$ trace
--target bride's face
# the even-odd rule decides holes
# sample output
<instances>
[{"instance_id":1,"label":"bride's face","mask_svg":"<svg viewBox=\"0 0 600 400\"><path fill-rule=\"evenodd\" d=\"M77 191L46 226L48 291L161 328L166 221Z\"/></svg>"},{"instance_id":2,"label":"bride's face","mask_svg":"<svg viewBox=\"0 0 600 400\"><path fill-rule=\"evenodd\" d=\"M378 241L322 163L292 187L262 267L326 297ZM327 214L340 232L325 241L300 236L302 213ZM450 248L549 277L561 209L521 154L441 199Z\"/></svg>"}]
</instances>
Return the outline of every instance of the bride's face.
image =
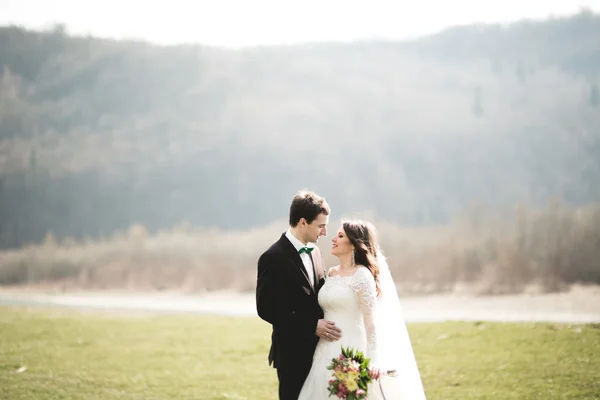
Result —
<instances>
[{"instance_id":1,"label":"bride's face","mask_svg":"<svg viewBox=\"0 0 600 400\"><path fill-rule=\"evenodd\" d=\"M332 239L332 245L331 254L335 255L335 256L339 257L352 252L353 247L350 241L342 227L340 227L336 234Z\"/></svg>"}]
</instances>

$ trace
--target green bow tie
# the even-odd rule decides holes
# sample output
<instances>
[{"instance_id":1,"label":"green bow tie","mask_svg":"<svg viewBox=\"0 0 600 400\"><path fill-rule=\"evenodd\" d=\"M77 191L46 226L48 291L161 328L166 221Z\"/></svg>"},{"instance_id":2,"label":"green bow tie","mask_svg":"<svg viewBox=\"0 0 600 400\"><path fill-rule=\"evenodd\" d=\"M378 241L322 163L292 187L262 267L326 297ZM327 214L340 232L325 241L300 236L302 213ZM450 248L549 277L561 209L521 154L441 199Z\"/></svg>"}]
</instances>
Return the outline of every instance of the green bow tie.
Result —
<instances>
[{"instance_id":1,"label":"green bow tie","mask_svg":"<svg viewBox=\"0 0 600 400\"><path fill-rule=\"evenodd\" d=\"M308 247L307 246L300 248L298 251L299 254L301 254L305 252L309 254L314 250L314 247Z\"/></svg>"}]
</instances>

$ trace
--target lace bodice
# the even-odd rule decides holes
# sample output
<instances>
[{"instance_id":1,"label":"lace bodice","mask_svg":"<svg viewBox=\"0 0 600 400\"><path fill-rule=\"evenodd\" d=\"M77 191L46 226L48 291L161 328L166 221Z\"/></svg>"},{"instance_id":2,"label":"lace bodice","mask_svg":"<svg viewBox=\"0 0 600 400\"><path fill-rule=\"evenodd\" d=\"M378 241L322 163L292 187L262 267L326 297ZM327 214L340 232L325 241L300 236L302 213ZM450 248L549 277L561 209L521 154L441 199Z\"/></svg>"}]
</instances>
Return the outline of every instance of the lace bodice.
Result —
<instances>
[{"instance_id":1,"label":"lace bodice","mask_svg":"<svg viewBox=\"0 0 600 400\"><path fill-rule=\"evenodd\" d=\"M319 302L325 314L325 319L333 321L342 331L341 345L357 347L366 353L367 357L371 358L371 363L376 365L377 353L377 334L374 321L374 311L377 300L377 296L375 283L372 273L365 267L358 267L357 271L352 276L334 276L326 278L326 282L319 292Z\"/></svg>"}]
</instances>

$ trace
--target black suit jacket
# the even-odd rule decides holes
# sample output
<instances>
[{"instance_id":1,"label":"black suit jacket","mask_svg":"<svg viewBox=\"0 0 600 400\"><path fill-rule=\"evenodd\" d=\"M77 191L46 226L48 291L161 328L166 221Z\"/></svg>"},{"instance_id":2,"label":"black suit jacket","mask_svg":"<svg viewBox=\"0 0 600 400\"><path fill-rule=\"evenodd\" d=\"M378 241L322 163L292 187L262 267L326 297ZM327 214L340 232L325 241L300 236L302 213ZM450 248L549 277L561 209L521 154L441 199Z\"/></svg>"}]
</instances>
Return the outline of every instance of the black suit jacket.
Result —
<instances>
[{"instance_id":1,"label":"black suit jacket","mask_svg":"<svg viewBox=\"0 0 600 400\"><path fill-rule=\"evenodd\" d=\"M322 256L318 248L314 249L311 255L315 272L315 281L313 286L309 285L309 279L299 254L291 242L282 234L281 238L260 256L258 263L256 298L257 311L260 318L270 323L273 327L271 345L268 360L274 367L279 369L289 367L293 368L294 362L302 369L310 366L315 348L319 338L315 334L318 320L323 318L323 312L318 303L318 292L324 283L324 273Z\"/></svg>"}]
</instances>

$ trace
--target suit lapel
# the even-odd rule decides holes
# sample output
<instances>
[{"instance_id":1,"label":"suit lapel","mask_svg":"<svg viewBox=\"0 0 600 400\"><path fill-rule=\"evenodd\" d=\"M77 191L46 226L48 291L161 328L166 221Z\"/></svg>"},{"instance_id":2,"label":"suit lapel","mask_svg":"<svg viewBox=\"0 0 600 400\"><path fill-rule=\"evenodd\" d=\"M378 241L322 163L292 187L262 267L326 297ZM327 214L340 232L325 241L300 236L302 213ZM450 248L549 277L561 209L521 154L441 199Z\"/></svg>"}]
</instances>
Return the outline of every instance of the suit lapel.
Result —
<instances>
[{"instance_id":1,"label":"suit lapel","mask_svg":"<svg viewBox=\"0 0 600 400\"><path fill-rule=\"evenodd\" d=\"M324 277L324 273L325 273L324 269L322 256L319 249L316 245L315 248L311 254L310 254L313 266L315 284L314 286L316 294L320 290L321 281Z\"/></svg>"},{"instance_id":2,"label":"suit lapel","mask_svg":"<svg viewBox=\"0 0 600 400\"><path fill-rule=\"evenodd\" d=\"M309 254L313 270L313 286L315 289L315 293L316 291L316 290L318 282L318 274L317 276L315 261L311 252L310 254ZM313 251L314 253L314 250Z\"/></svg>"},{"instance_id":3,"label":"suit lapel","mask_svg":"<svg viewBox=\"0 0 600 400\"><path fill-rule=\"evenodd\" d=\"M310 284L310 280L306 272L305 267L300 256L298 252L291 242L287 238L284 234L280 240L282 246L286 254L292 259L293 263L291 266L294 274L297 278L302 284L307 284L312 292L316 295L315 288Z\"/></svg>"}]
</instances>

